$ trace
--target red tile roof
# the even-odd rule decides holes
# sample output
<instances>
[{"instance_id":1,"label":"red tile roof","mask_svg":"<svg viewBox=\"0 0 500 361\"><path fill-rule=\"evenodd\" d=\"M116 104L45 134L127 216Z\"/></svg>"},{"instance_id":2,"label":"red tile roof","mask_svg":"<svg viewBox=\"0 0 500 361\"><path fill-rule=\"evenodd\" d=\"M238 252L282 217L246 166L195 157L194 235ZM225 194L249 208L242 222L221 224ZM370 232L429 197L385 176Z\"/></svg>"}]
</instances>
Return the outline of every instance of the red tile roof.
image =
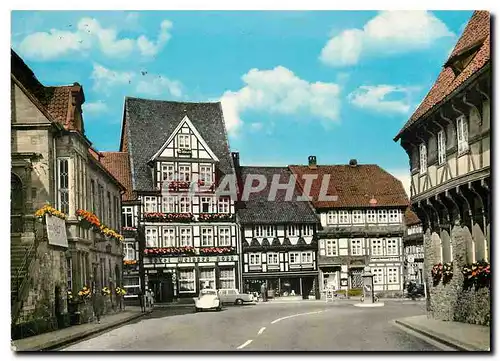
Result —
<instances>
[{"instance_id":1,"label":"red tile roof","mask_svg":"<svg viewBox=\"0 0 500 361\"><path fill-rule=\"evenodd\" d=\"M68 114L71 90L71 86L58 86L56 87L45 87L45 98L44 102L43 102L47 109L53 116L57 121L66 126L67 126Z\"/></svg>"},{"instance_id":2,"label":"red tile roof","mask_svg":"<svg viewBox=\"0 0 500 361\"><path fill-rule=\"evenodd\" d=\"M408 207L409 201L401 181L400 181L377 165L369 164L359 164L355 166L347 165L318 165L316 169L312 169L307 166L293 165L289 167L296 176L298 184L303 188L305 180L303 178L303 174L317 174L318 178L312 182L311 193L312 201L314 208L344 208L383 207ZM322 180L325 175L330 175L330 180L328 186L327 195L338 196L337 201L323 201L318 199L321 188ZM373 199L377 200L375 204L369 203Z\"/></svg>"},{"instance_id":3,"label":"red tile roof","mask_svg":"<svg viewBox=\"0 0 500 361\"><path fill-rule=\"evenodd\" d=\"M122 196L122 200L125 201L135 200L136 198L134 195L132 188L132 181L131 177L129 155L125 152L100 152L102 156L100 161L109 172L126 188L125 192Z\"/></svg>"},{"instance_id":4,"label":"red tile roof","mask_svg":"<svg viewBox=\"0 0 500 361\"><path fill-rule=\"evenodd\" d=\"M406 210L404 216L405 220L405 224L408 226L415 225L421 223L421 222L417 215L411 208L411 206L409 206Z\"/></svg>"},{"instance_id":5,"label":"red tile roof","mask_svg":"<svg viewBox=\"0 0 500 361\"><path fill-rule=\"evenodd\" d=\"M473 75L490 62L490 13L487 11L475 11L463 33L456 45L449 59L451 60L465 51L476 45L480 45L479 50L462 72L457 75L453 72L449 61L446 63L433 86L422 102L405 125L394 139L396 141L399 139L404 131L424 116Z\"/></svg>"}]
</instances>

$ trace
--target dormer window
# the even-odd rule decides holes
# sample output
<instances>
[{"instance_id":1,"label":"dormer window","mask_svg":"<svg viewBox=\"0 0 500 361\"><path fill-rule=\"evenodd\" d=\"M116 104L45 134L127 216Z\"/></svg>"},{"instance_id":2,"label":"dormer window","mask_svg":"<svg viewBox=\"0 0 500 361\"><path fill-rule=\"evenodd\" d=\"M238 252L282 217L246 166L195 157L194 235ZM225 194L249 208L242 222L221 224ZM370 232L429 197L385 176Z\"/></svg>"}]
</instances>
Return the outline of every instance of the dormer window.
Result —
<instances>
[{"instance_id":1,"label":"dormer window","mask_svg":"<svg viewBox=\"0 0 500 361\"><path fill-rule=\"evenodd\" d=\"M425 143L421 143L420 146L419 150L420 164L420 174L425 174L427 171L427 151Z\"/></svg>"},{"instance_id":2,"label":"dormer window","mask_svg":"<svg viewBox=\"0 0 500 361\"><path fill-rule=\"evenodd\" d=\"M190 140L190 135L188 134L179 134L178 137L178 148L181 149L191 149Z\"/></svg>"}]
</instances>

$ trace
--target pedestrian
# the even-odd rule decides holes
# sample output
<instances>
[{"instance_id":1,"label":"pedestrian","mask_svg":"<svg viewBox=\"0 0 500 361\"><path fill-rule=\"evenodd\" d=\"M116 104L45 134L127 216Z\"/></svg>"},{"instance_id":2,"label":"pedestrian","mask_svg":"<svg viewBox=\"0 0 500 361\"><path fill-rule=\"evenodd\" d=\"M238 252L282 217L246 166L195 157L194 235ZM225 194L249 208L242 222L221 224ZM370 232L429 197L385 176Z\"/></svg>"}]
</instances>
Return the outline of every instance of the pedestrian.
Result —
<instances>
[{"instance_id":1,"label":"pedestrian","mask_svg":"<svg viewBox=\"0 0 500 361\"><path fill-rule=\"evenodd\" d=\"M143 289L139 289L138 293L138 297L141 310L141 312L145 312L144 297L142 290Z\"/></svg>"},{"instance_id":2,"label":"pedestrian","mask_svg":"<svg viewBox=\"0 0 500 361\"><path fill-rule=\"evenodd\" d=\"M267 302L267 288L265 282L263 282L261 286L261 295L263 302Z\"/></svg>"},{"instance_id":3,"label":"pedestrian","mask_svg":"<svg viewBox=\"0 0 500 361\"><path fill-rule=\"evenodd\" d=\"M102 294L101 296L101 292L95 291L92 295L92 304L93 308L94 316L96 319L98 324L100 324L100 318L103 310L104 304L104 300Z\"/></svg>"},{"instance_id":4,"label":"pedestrian","mask_svg":"<svg viewBox=\"0 0 500 361\"><path fill-rule=\"evenodd\" d=\"M149 295L150 299L149 302L151 310L153 310L154 304L154 294L152 290L150 288L149 290Z\"/></svg>"}]
</instances>

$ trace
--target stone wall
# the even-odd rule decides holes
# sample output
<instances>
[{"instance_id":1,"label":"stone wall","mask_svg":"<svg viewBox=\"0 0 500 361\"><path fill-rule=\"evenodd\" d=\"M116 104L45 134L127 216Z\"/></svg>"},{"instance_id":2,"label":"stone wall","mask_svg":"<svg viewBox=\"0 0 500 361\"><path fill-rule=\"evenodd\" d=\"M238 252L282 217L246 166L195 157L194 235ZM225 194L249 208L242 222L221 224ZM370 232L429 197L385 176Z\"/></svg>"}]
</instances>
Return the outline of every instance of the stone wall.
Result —
<instances>
[{"instance_id":1,"label":"stone wall","mask_svg":"<svg viewBox=\"0 0 500 361\"><path fill-rule=\"evenodd\" d=\"M476 289L474 288L464 289L464 277L462 273L462 269L467 263L467 253L466 244L473 239L468 227L463 227L455 224L451 232L452 253L453 267L453 275L449 281L445 283L442 278L437 284L434 284L431 271L434 264L442 262L441 255L437 253L439 249L433 245L431 230L427 229L424 235L425 257L424 266L428 293L427 306L428 315L436 319L446 321L453 321L484 325L490 325L490 292L489 288L484 287ZM434 237L441 237L434 232Z\"/></svg>"}]
</instances>

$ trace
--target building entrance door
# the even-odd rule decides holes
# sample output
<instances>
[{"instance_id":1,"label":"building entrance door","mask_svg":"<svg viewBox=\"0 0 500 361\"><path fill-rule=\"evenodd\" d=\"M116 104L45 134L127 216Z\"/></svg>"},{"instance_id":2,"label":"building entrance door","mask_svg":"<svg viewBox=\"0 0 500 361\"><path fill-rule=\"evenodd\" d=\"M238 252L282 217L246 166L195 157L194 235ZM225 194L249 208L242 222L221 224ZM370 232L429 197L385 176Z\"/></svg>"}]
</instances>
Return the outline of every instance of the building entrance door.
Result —
<instances>
[{"instance_id":1,"label":"building entrance door","mask_svg":"<svg viewBox=\"0 0 500 361\"><path fill-rule=\"evenodd\" d=\"M174 291L172 281L172 277L171 273L164 273L156 276L150 277L148 284L148 288L152 290L154 297L155 303L163 303L172 302L174 297Z\"/></svg>"}]
</instances>

